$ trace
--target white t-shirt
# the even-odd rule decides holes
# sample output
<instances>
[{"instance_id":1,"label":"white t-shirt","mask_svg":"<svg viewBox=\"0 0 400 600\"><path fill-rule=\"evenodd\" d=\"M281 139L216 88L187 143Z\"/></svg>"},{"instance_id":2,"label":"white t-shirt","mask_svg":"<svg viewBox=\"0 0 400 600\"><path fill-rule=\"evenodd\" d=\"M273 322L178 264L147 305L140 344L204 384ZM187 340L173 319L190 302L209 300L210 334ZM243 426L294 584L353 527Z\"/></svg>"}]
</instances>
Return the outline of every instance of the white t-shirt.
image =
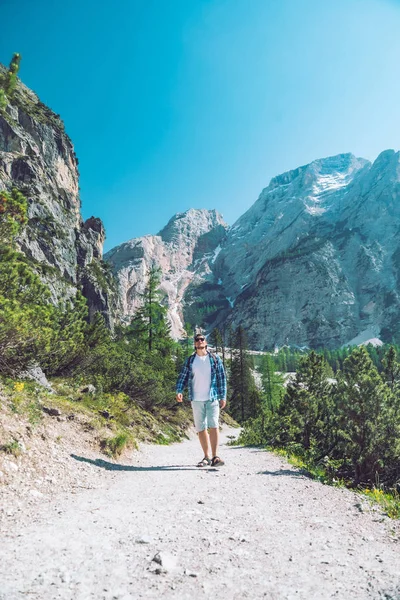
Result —
<instances>
[{"instance_id":1,"label":"white t-shirt","mask_svg":"<svg viewBox=\"0 0 400 600\"><path fill-rule=\"evenodd\" d=\"M193 379L192 379L193 401L205 401L209 400L209 396L211 384L211 365L209 355L201 356L196 354L192 366Z\"/></svg>"}]
</instances>

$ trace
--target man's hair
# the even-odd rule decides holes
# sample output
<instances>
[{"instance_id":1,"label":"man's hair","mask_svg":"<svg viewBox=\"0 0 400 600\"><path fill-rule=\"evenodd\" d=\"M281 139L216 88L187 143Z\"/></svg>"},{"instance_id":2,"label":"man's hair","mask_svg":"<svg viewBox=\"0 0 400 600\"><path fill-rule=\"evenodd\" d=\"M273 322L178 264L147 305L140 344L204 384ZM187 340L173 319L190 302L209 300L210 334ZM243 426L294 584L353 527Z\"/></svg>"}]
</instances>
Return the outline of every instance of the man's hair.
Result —
<instances>
[{"instance_id":1,"label":"man's hair","mask_svg":"<svg viewBox=\"0 0 400 600\"><path fill-rule=\"evenodd\" d=\"M206 350L208 347L207 342L206 335L201 333L196 333L194 336L194 344L197 341L196 338L201 337L203 337L205 342L206 342ZM195 349L197 348L194 345Z\"/></svg>"},{"instance_id":2,"label":"man's hair","mask_svg":"<svg viewBox=\"0 0 400 600\"><path fill-rule=\"evenodd\" d=\"M194 340L197 341L197 338L202 337L203 337L206 342L206 335L201 333L196 333L194 336Z\"/></svg>"}]
</instances>

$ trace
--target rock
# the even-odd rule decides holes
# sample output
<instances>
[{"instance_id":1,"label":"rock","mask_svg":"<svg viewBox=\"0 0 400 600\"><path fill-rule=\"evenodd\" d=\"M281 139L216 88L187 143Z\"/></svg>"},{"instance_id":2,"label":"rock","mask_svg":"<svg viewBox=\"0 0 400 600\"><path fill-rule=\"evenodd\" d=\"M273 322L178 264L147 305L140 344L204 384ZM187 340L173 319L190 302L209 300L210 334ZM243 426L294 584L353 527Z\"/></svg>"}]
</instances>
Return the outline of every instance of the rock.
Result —
<instances>
[{"instance_id":1,"label":"rock","mask_svg":"<svg viewBox=\"0 0 400 600\"><path fill-rule=\"evenodd\" d=\"M105 410L101 411L98 411L100 412L98 413L106 419L110 420L115 418L114 416L109 413L109 411Z\"/></svg>"},{"instance_id":2,"label":"rock","mask_svg":"<svg viewBox=\"0 0 400 600\"><path fill-rule=\"evenodd\" d=\"M8 460L5 460L3 464L3 467L6 471L10 473L12 472L16 472L19 470L18 465Z\"/></svg>"},{"instance_id":3,"label":"rock","mask_svg":"<svg viewBox=\"0 0 400 600\"><path fill-rule=\"evenodd\" d=\"M21 451L22 452L26 452L26 446L23 440L18 440L18 445Z\"/></svg>"},{"instance_id":4,"label":"rock","mask_svg":"<svg viewBox=\"0 0 400 600\"><path fill-rule=\"evenodd\" d=\"M49 393L54 393L54 390L48 381L45 374L42 369L38 366L33 366L20 373L20 377L23 379L26 379L34 381L46 389Z\"/></svg>"},{"instance_id":5,"label":"rock","mask_svg":"<svg viewBox=\"0 0 400 600\"><path fill-rule=\"evenodd\" d=\"M90 384L89 384L80 389L80 393L87 393L92 394L92 395L96 393L96 389L94 385Z\"/></svg>"},{"instance_id":6,"label":"rock","mask_svg":"<svg viewBox=\"0 0 400 600\"><path fill-rule=\"evenodd\" d=\"M153 539L152 537L147 535L142 535L144 536L140 536L135 539L135 543L140 544L148 544L152 543ZM155 562L157 562L156 560Z\"/></svg>"},{"instance_id":7,"label":"rock","mask_svg":"<svg viewBox=\"0 0 400 600\"><path fill-rule=\"evenodd\" d=\"M177 559L174 555L167 553L163 552L159 552L153 557L152 561L160 565L167 571L173 570L177 568Z\"/></svg>"},{"instance_id":8,"label":"rock","mask_svg":"<svg viewBox=\"0 0 400 600\"><path fill-rule=\"evenodd\" d=\"M45 495L39 491L35 489L31 489L30 491L29 489L29 493L32 497L37 498L41 498Z\"/></svg>"},{"instance_id":9,"label":"rock","mask_svg":"<svg viewBox=\"0 0 400 600\"><path fill-rule=\"evenodd\" d=\"M59 409L52 407L47 407L43 406L42 409L44 412L51 416L53 416L58 417L62 415L61 411Z\"/></svg>"}]
</instances>

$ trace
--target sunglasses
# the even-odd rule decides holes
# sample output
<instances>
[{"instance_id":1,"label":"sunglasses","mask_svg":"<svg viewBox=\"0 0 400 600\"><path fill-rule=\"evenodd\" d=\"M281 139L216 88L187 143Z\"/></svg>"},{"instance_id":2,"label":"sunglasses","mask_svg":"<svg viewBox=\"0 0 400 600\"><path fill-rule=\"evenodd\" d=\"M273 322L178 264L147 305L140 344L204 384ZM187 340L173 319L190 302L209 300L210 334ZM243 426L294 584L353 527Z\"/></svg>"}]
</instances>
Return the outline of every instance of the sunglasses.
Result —
<instances>
[{"instance_id":1,"label":"sunglasses","mask_svg":"<svg viewBox=\"0 0 400 600\"><path fill-rule=\"evenodd\" d=\"M201 341L205 341L205 337L196 337L195 340L195 342Z\"/></svg>"}]
</instances>

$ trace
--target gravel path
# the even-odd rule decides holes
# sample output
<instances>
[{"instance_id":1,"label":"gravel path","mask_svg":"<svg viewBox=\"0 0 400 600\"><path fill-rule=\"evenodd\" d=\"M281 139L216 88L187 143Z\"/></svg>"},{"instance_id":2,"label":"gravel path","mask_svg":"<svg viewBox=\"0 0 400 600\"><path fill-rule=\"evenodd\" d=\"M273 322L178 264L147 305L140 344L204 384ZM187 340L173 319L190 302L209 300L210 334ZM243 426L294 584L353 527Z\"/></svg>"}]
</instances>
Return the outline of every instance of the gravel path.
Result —
<instances>
[{"instance_id":1,"label":"gravel path","mask_svg":"<svg viewBox=\"0 0 400 600\"><path fill-rule=\"evenodd\" d=\"M198 440L194 437L188 441L168 447L147 446L120 465L101 460L69 457L80 466L84 462L96 475L88 487L59 495L56 499L36 505L34 514L8 524L0 544L0 600L38 599L43 600L123 600L144 598L183 599L207 598L224 599L263 598L276 600L337 598L347 600L378 598L400 599L400 524L387 518L357 495L347 490L333 488L308 479L278 457L257 449L221 446L221 454L226 460L225 468L201 470L193 466L201 457Z\"/></svg>"}]
</instances>

